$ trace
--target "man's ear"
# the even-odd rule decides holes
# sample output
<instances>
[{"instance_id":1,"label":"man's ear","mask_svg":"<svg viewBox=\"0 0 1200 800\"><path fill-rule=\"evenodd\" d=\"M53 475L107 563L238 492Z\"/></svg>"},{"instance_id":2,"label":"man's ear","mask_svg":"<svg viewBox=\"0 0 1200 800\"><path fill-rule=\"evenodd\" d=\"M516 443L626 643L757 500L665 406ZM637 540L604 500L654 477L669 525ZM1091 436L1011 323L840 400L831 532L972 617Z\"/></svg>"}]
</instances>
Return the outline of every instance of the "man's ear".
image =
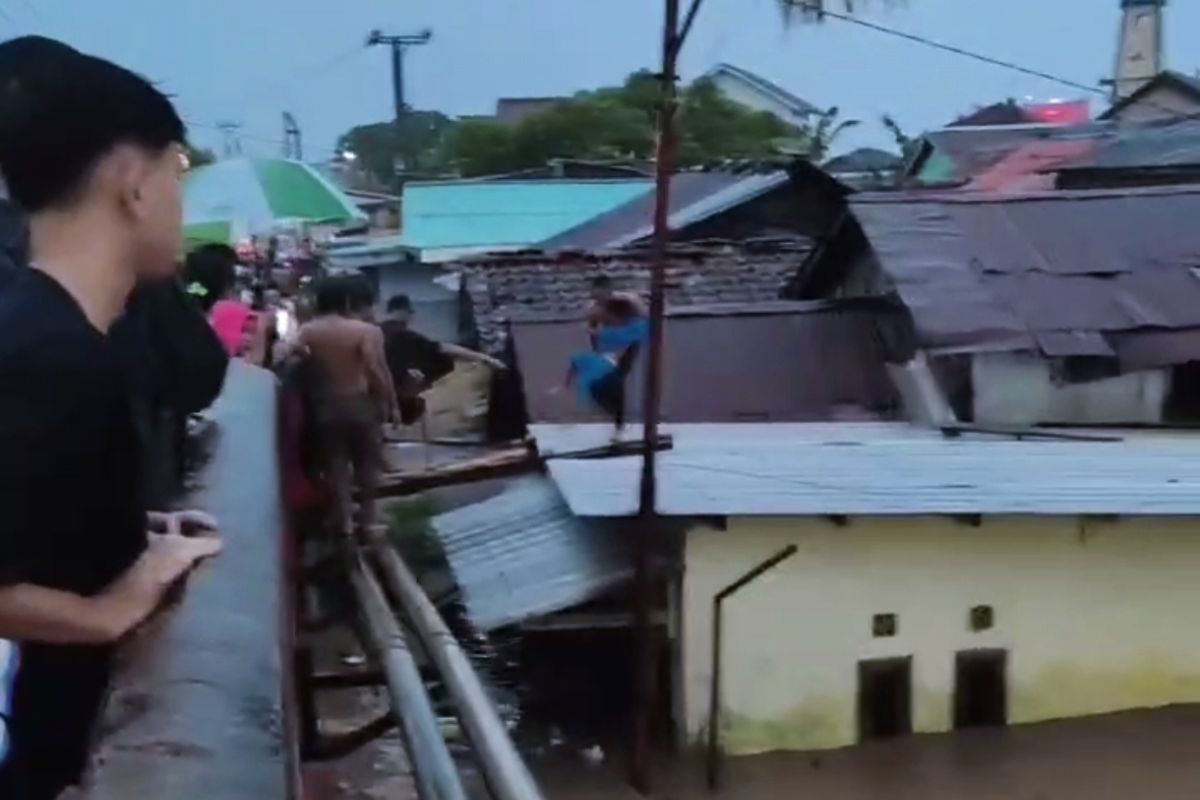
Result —
<instances>
[{"instance_id":1,"label":"man's ear","mask_svg":"<svg viewBox=\"0 0 1200 800\"><path fill-rule=\"evenodd\" d=\"M99 165L94 178L109 196L113 198L121 212L133 219L140 219L145 212L143 203L144 183L149 170L149 166L143 154L133 147L122 144L105 156Z\"/></svg>"}]
</instances>

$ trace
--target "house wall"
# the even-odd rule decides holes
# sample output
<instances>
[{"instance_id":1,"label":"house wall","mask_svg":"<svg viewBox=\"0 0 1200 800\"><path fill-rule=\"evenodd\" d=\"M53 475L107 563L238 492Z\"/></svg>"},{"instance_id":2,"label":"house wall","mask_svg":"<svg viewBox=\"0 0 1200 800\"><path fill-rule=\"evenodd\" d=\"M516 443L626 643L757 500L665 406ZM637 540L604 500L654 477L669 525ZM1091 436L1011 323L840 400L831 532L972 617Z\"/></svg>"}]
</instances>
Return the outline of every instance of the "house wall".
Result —
<instances>
[{"instance_id":1,"label":"house wall","mask_svg":"<svg viewBox=\"0 0 1200 800\"><path fill-rule=\"evenodd\" d=\"M1166 370L1138 372L1085 383L1063 383L1055 380L1050 362L1036 355L1017 353L989 353L974 356L971 367L975 422L1021 425L1043 423L1103 424L1112 423L1156 423L1162 421L1164 404L1170 385L1170 373Z\"/></svg>"},{"instance_id":2,"label":"house wall","mask_svg":"<svg viewBox=\"0 0 1200 800\"><path fill-rule=\"evenodd\" d=\"M793 113L790 106L775 99L734 76L724 73L717 73L709 77L726 98L754 111L765 111L773 114L782 120L794 125L802 125L806 121L804 116Z\"/></svg>"},{"instance_id":3,"label":"house wall","mask_svg":"<svg viewBox=\"0 0 1200 800\"><path fill-rule=\"evenodd\" d=\"M1149 92L1141 98L1113 114L1113 118L1120 122L1137 122L1166 119L1184 115L1200 114L1200 104L1194 96L1168 85Z\"/></svg>"},{"instance_id":4,"label":"house wall","mask_svg":"<svg viewBox=\"0 0 1200 800\"><path fill-rule=\"evenodd\" d=\"M730 519L726 530L693 529L685 539L683 689L688 737L698 742L706 729L711 657L712 596L722 588L790 543L800 552L724 602L723 741L728 752L744 754L781 749L818 749L852 745L857 739L857 663L866 658L913 657L913 729L922 733L951 729L955 652L979 648L1005 648L1008 652L1008 720L1015 724L1200 700L1200 636L1196 636L1191 611L1200 601L1200 530L1195 519L1080 520L1072 518L994 518L977 527L947 518L854 518L843 528L821 519ZM968 626L969 608L982 603L994 607L995 629L975 633ZM873 614L896 613L899 633L890 639L872 637Z\"/></svg>"}]
</instances>

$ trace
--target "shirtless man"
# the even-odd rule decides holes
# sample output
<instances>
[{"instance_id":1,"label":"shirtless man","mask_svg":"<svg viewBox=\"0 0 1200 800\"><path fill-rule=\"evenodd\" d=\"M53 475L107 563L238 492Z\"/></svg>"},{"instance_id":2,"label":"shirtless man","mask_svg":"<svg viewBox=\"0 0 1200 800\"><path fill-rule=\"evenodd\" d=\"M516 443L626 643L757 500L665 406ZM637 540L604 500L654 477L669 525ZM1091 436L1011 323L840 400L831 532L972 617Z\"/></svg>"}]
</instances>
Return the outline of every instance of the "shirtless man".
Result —
<instances>
[{"instance_id":1,"label":"shirtless man","mask_svg":"<svg viewBox=\"0 0 1200 800\"><path fill-rule=\"evenodd\" d=\"M302 326L298 334L298 344L307 349L314 361L318 378L314 391L314 403L327 476L333 487L335 522L340 532L365 534L374 517L374 507L381 463L382 423L393 423L397 417L397 400L385 356L383 334L377 326L352 317L349 278L329 278L317 290L316 317ZM352 485L357 485L360 495L357 519L352 516Z\"/></svg>"}]
</instances>

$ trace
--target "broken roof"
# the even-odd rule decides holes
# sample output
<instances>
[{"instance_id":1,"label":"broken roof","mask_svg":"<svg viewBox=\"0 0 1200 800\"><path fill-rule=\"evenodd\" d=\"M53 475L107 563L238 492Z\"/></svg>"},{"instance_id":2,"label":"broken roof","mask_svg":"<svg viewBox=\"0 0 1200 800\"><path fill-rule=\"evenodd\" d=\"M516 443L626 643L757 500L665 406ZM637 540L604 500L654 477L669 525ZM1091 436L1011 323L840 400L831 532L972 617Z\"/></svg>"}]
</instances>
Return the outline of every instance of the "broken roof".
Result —
<instances>
[{"instance_id":1,"label":"broken roof","mask_svg":"<svg viewBox=\"0 0 1200 800\"><path fill-rule=\"evenodd\" d=\"M1020 148L1039 142L1098 142L1115 129L1114 123L1092 123L1068 126L1037 123L1033 124L952 127L925 133L923 151L910 168L909 175L920 184L940 184L963 183L995 167ZM1082 154L1075 150L1067 158L1077 158Z\"/></svg>"},{"instance_id":2,"label":"broken roof","mask_svg":"<svg viewBox=\"0 0 1200 800\"><path fill-rule=\"evenodd\" d=\"M1185 331L1200 327L1200 192L1200 186L1115 192L1109 191L1056 192L1004 197L963 193L924 193L859 195L850 202L882 270L912 314L922 346L941 351L1039 350L1049 356L1119 356L1115 343L1146 332Z\"/></svg>"},{"instance_id":3,"label":"broken roof","mask_svg":"<svg viewBox=\"0 0 1200 800\"><path fill-rule=\"evenodd\" d=\"M600 274L611 276L617 288L647 294L652 256L648 249L634 249L597 253L527 251L462 262L463 290L471 303L472 319L481 346L493 353L503 348L508 320L535 315L581 315L590 303L591 280ZM811 249L807 239L769 240L672 247L666 271L666 303L671 306L752 303L777 300L785 284L796 275Z\"/></svg>"},{"instance_id":4,"label":"broken roof","mask_svg":"<svg viewBox=\"0 0 1200 800\"><path fill-rule=\"evenodd\" d=\"M884 301L798 302L779 301L746 305L678 308L668 315L665 330L664 377L661 411L664 421L687 422L784 421L893 418L900 402L886 370L886 361L905 359L891 350L903 348L901 309ZM547 390L560 384L572 354L589 348L586 330L578 313L565 320L515 322L512 327L517 369L523 382L528 417L531 422L580 422L600 419L580 404L572 392L551 396ZM641 418L645 359L630 380L627 405L632 418Z\"/></svg>"},{"instance_id":5,"label":"broken roof","mask_svg":"<svg viewBox=\"0 0 1200 800\"><path fill-rule=\"evenodd\" d=\"M1076 515L1200 515L1200 436L1181 432L1109 431L1094 440L1017 441L1007 436L967 434L949 440L938 431L901 423L803 423L797 424L667 425L674 446L658 455L657 511L665 516L772 516L977 514ZM548 461L549 473L573 513L583 517L625 517L637 513L640 456L586 460L553 458ZM564 453L605 442L610 430L600 425L539 425L530 427L541 454Z\"/></svg>"},{"instance_id":6,"label":"broken roof","mask_svg":"<svg viewBox=\"0 0 1200 800\"><path fill-rule=\"evenodd\" d=\"M581 519L571 513L551 483L541 476L520 478L498 496L436 516L431 522L462 594L468 617L478 630L486 631L580 604L631 578L633 573L633 552L629 538L611 524Z\"/></svg>"}]
</instances>

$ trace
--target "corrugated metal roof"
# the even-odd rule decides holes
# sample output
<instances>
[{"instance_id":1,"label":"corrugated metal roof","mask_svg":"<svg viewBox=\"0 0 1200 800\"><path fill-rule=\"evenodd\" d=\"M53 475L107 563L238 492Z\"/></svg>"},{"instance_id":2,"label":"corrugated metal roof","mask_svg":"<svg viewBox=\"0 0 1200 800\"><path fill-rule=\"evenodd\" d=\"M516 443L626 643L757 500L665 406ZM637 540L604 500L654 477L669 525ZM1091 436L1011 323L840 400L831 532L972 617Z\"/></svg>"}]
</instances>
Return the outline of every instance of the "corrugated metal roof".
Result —
<instances>
[{"instance_id":1,"label":"corrugated metal roof","mask_svg":"<svg viewBox=\"0 0 1200 800\"><path fill-rule=\"evenodd\" d=\"M856 196L851 205L881 266L912 313L921 343L929 349L954 350L1038 349L1039 337L1056 332L1122 334L1200 327L1200 241L1200 185L1158 190L1061 192L1005 197L947 193Z\"/></svg>"},{"instance_id":2,"label":"corrugated metal roof","mask_svg":"<svg viewBox=\"0 0 1200 800\"><path fill-rule=\"evenodd\" d=\"M434 517L433 525L460 589L468 616L476 628L485 631L574 606L598 595L629 579L634 571L629 537L617 523L583 520L571 513L551 482L541 477L526 477L516 481L499 496Z\"/></svg>"},{"instance_id":3,"label":"corrugated metal roof","mask_svg":"<svg viewBox=\"0 0 1200 800\"><path fill-rule=\"evenodd\" d=\"M762 173L717 170L680 173L672 177L669 228L677 231L760 196L764 193L787 183L789 174L781 169ZM546 250L599 250L619 248L651 236L655 197L652 191L647 192L606 213L542 242L539 247Z\"/></svg>"},{"instance_id":4,"label":"corrugated metal roof","mask_svg":"<svg viewBox=\"0 0 1200 800\"><path fill-rule=\"evenodd\" d=\"M1070 126L1039 124L1004 125L971 127L951 127L926 133L924 139L930 147L930 156L913 164L916 172L913 176L918 183L965 182L993 168L1018 149L1037 142L1068 141L1097 142L1105 139L1115 128L1114 123L1090 123Z\"/></svg>"},{"instance_id":5,"label":"corrugated metal roof","mask_svg":"<svg viewBox=\"0 0 1200 800\"><path fill-rule=\"evenodd\" d=\"M899 401L886 369L890 341L900 344L897 332L907 323L900 309L885 303L769 303L672 310L665 327L664 380L661 410L663 421L681 422L789 421L894 418ZM593 411L582 406L573 392L550 395L547 390L560 384L572 354L590 348L585 327L578 315L568 320L513 323L517 370L523 382L528 417L531 422L575 422L599 420ZM627 406L631 419L640 419L644 384L644 357L628 382Z\"/></svg>"},{"instance_id":6,"label":"corrugated metal roof","mask_svg":"<svg viewBox=\"0 0 1200 800\"><path fill-rule=\"evenodd\" d=\"M658 511L666 516L741 515L765 516L973 514L1036 515L1114 514L1143 515L1200 515L1200 435L1179 432L1103 431L1121 441L1018 441L1009 437L968 435L949 440L936 431L899 423L834 424L670 425L665 428L674 438L673 448L658 455ZM631 516L637 511L640 462L638 456L589 460L551 459L549 473L574 514L585 517ZM541 453L566 452L603 443L610 431L601 425L538 425L531 428Z\"/></svg>"},{"instance_id":7,"label":"corrugated metal roof","mask_svg":"<svg viewBox=\"0 0 1200 800\"><path fill-rule=\"evenodd\" d=\"M644 179L627 180L568 181L564 180L532 181L459 181L434 183L412 182L404 186L402 240L405 246L417 248L460 248L496 245L528 246L555 236L649 191L652 183Z\"/></svg>"},{"instance_id":8,"label":"corrugated metal roof","mask_svg":"<svg viewBox=\"0 0 1200 800\"><path fill-rule=\"evenodd\" d=\"M1059 169L1146 169L1200 165L1200 119L1186 118L1119 127L1091 156L1074 159Z\"/></svg>"},{"instance_id":9,"label":"corrugated metal roof","mask_svg":"<svg viewBox=\"0 0 1200 800\"><path fill-rule=\"evenodd\" d=\"M497 352L505 342L505 327L509 320L534 314L578 317L590 306L591 280L601 274L608 275L619 289L646 294L648 290L652 254L643 248L593 254L528 252L463 263L463 275L472 306L473 321L483 348ZM706 305L717 303L753 303L777 300L784 286L795 276L811 249L808 241L795 239L673 247L666 271L666 302L672 306Z\"/></svg>"}]
</instances>

